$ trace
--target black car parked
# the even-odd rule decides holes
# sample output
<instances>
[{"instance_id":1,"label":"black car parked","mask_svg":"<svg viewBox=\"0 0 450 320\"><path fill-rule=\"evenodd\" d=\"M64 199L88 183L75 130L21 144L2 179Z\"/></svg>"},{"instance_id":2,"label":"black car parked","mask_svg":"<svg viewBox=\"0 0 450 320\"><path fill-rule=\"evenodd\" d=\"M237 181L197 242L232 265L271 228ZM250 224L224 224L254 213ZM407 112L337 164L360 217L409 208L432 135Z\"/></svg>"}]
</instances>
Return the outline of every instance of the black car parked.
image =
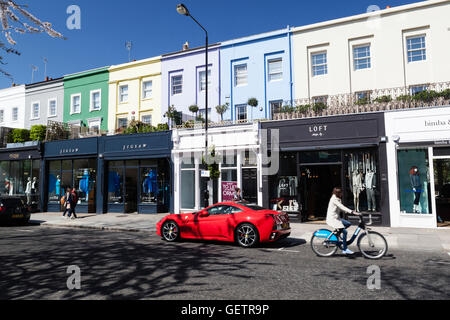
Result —
<instances>
[{"instance_id":1,"label":"black car parked","mask_svg":"<svg viewBox=\"0 0 450 320\"><path fill-rule=\"evenodd\" d=\"M12 223L15 224L28 224L31 214L29 208L24 204L23 200L19 198L9 197L0 197L0 224Z\"/></svg>"}]
</instances>

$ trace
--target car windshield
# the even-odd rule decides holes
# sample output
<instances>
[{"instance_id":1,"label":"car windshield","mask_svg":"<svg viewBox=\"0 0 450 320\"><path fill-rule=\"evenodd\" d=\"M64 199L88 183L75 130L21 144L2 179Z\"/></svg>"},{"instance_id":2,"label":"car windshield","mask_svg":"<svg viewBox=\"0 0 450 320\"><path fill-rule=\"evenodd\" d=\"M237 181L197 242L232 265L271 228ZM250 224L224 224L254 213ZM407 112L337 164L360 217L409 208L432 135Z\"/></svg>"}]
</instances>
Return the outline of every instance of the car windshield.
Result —
<instances>
[{"instance_id":1,"label":"car windshield","mask_svg":"<svg viewBox=\"0 0 450 320\"><path fill-rule=\"evenodd\" d=\"M245 204L240 203L238 204L247 208L255 211L259 211L266 210L265 208L255 205L247 204Z\"/></svg>"}]
</instances>

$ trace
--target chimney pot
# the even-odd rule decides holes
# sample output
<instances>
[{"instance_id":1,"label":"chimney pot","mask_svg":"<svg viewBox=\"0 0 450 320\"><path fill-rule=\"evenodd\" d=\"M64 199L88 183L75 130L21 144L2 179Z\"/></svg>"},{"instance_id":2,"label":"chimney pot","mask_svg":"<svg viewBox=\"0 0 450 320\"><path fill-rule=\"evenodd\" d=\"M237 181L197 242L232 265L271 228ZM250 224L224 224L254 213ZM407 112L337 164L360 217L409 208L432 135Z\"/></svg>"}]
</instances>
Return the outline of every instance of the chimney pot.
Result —
<instances>
[{"instance_id":1,"label":"chimney pot","mask_svg":"<svg viewBox=\"0 0 450 320\"><path fill-rule=\"evenodd\" d=\"M185 51L189 49L189 42L185 41L187 42L183 45L183 51Z\"/></svg>"}]
</instances>

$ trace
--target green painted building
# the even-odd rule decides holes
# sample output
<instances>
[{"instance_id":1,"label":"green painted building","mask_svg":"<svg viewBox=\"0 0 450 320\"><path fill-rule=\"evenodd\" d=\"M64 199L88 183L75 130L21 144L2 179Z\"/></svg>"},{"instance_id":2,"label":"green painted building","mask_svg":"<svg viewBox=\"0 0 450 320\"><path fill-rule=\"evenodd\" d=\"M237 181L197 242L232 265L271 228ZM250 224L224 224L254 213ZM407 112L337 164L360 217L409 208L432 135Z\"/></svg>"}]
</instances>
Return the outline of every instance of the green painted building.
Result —
<instances>
[{"instance_id":1,"label":"green painted building","mask_svg":"<svg viewBox=\"0 0 450 320\"><path fill-rule=\"evenodd\" d=\"M70 75L64 76L64 116L63 121L67 123L87 127L91 129L108 130L108 116L109 78L109 67L104 67Z\"/></svg>"}]
</instances>

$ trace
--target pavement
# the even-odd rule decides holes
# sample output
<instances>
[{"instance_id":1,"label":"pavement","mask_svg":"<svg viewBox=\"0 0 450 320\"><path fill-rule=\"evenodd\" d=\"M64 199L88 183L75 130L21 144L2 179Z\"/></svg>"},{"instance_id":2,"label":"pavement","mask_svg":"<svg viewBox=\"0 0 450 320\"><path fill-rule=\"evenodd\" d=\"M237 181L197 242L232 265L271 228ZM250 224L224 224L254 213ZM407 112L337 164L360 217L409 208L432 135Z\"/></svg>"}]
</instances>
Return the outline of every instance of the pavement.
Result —
<instances>
[{"instance_id":1,"label":"pavement","mask_svg":"<svg viewBox=\"0 0 450 320\"><path fill-rule=\"evenodd\" d=\"M142 232L156 233L156 223L168 214L159 214L147 215L110 213L101 215L91 214L78 214L78 219L72 220L62 217L62 213L36 213L31 216L30 223L49 227L93 229L111 231ZM427 229L409 228L394 228L371 226L372 229L384 235L388 243L389 249L393 249L413 251L444 251L450 255L450 228ZM291 222L291 238L304 240L309 243L314 231L323 228L329 228L324 224L308 224L296 222ZM354 227L349 229L349 234L353 234Z\"/></svg>"}]
</instances>

